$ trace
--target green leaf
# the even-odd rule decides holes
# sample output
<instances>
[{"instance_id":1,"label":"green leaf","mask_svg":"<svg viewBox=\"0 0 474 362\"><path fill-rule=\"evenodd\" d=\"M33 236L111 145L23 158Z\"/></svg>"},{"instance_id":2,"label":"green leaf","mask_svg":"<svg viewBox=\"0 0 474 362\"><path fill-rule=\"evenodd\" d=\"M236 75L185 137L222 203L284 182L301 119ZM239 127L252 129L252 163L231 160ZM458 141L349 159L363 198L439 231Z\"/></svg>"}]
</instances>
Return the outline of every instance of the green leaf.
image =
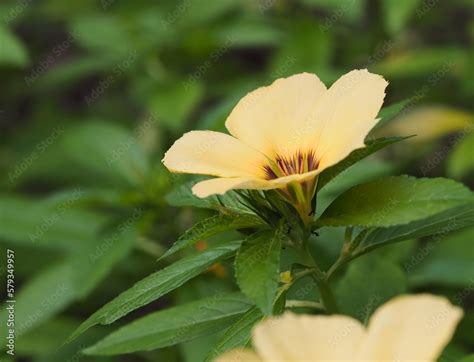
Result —
<instances>
[{"instance_id":1,"label":"green leaf","mask_svg":"<svg viewBox=\"0 0 474 362\"><path fill-rule=\"evenodd\" d=\"M470 354L466 356L459 360L457 361L460 362L473 362L474 360L474 354Z\"/></svg>"},{"instance_id":2,"label":"green leaf","mask_svg":"<svg viewBox=\"0 0 474 362\"><path fill-rule=\"evenodd\" d=\"M232 0L207 0L206 6L192 1L184 4L179 12L179 16L176 21L178 26L187 28L201 24L209 25L213 21L221 17L235 9L240 5ZM172 28L174 24L167 24Z\"/></svg>"},{"instance_id":3,"label":"green leaf","mask_svg":"<svg viewBox=\"0 0 474 362\"><path fill-rule=\"evenodd\" d=\"M380 112L378 116L380 120L371 131L370 134L375 133L373 132L384 126L402 111L409 104L414 101L414 98L409 98L404 100L383 108Z\"/></svg>"},{"instance_id":4,"label":"green leaf","mask_svg":"<svg viewBox=\"0 0 474 362\"><path fill-rule=\"evenodd\" d=\"M381 3L382 7L383 17L385 21L385 25L386 29L391 35L395 35L405 28L407 24L414 14L415 10L420 4L420 0L386 0Z\"/></svg>"},{"instance_id":5,"label":"green leaf","mask_svg":"<svg viewBox=\"0 0 474 362\"><path fill-rule=\"evenodd\" d=\"M211 362L218 356L227 351L232 349L245 346L250 340L252 327L258 322L264 318L264 316L258 307L252 307L228 329L206 357L205 362Z\"/></svg>"},{"instance_id":6,"label":"green leaf","mask_svg":"<svg viewBox=\"0 0 474 362\"><path fill-rule=\"evenodd\" d=\"M364 9L366 5L366 0L353 1L341 0L301 0L301 3L309 7L313 7L320 11L323 10L326 14L323 24L327 32L333 25L337 25L339 21L344 23L356 21L362 17L364 13Z\"/></svg>"},{"instance_id":7,"label":"green leaf","mask_svg":"<svg viewBox=\"0 0 474 362\"><path fill-rule=\"evenodd\" d=\"M124 54L131 50L129 46L136 43L131 40L129 34L126 30L124 25L120 22L119 18L110 14L104 15L100 14L90 14L86 16L79 16L70 23L71 33L77 37L77 41L85 48L96 53L107 53Z\"/></svg>"},{"instance_id":8,"label":"green leaf","mask_svg":"<svg viewBox=\"0 0 474 362\"><path fill-rule=\"evenodd\" d=\"M83 336L72 343L63 345L65 336L68 336L77 326L80 320L66 316L61 316L44 323L16 340L15 354L30 356L35 356L38 361L47 362L54 362L77 361L78 356L80 356L83 348L94 343L105 336L107 327L98 328L91 333ZM90 362L100 362L96 359L90 359L85 357L80 360Z\"/></svg>"},{"instance_id":9,"label":"green leaf","mask_svg":"<svg viewBox=\"0 0 474 362\"><path fill-rule=\"evenodd\" d=\"M42 180L55 183L63 181L77 185L91 184L96 188L100 186L122 188L126 188L140 183L148 171L148 161L144 152L135 135L127 129L120 125L98 119L87 119L78 124L66 128L56 127L47 138L38 144L43 146L32 150L32 154L36 155L35 161L32 165L17 177L21 179L34 180ZM148 125L144 124L142 128L137 128L137 133L146 131Z\"/></svg>"},{"instance_id":10,"label":"green leaf","mask_svg":"<svg viewBox=\"0 0 474 362\"><path fill-rule=\"evenodd\" d=\"M223 50L226 44L233 47L253 47L272 46L277 45L281 42L282 34L279 30L270 23L257 18L258 19L247 19L241 20L232 24L227 24L219 33L219 37L224 45Z\"/></svg>"},{"instance_id":11,"label":"green leaf","mask_svg":"<svg viewBox=\"0 0 474 362\"><path fill-rule=\"evenodd\" d=\"M417 220L423 219L474 200L473 193L463 185L452 180L442 178L422 179L406 176L395 176L355 186L341 195L324 211L317 224L321 226L338 226L353 225L371 227L401 225Z\"/></svg>"},{"instance_id":12,"label":"green leaf","mask_svg":"<svg viewBox=\"0 0 474 362\"><path fill-rule=\"evenodd\" d=\"M201 208L212 209L226 213L232 212L235 213L242 213L253 214L253 212L242 204L243 201L236 191L230 191L222 195L215 195L204 198L199 198L192 193L192 186L196 183L196 179L185 183L177 187L166 195L165 199L170 205L178 207L191 206Z\"/></svg>"},{"instance_id":13,"label":"green leaf","mask_svg":"<svg viewBox=\"0 0 474 362\"><path fill-rule=\"evenodd\" d=\"M356 185L375 180L392 175L398 171L398 169L394 163L372 158L365 158L356 163L343 171L317 194L316 203L316 215L320 215L339 195Z\"/></svg>"},{"instance_id":14,"label":"green leaf","mask_svg":"<svg viewBox=\"0 0 474 362\"><path fill-rule=\"evenodd\" d=\"M141 216L134 214L124 221L106 232L101 233L97 232L92 242L86 245L70 256L71 263L75 270L75 277L74 279L79 297L84 297L89 293L106 277L116 264L125 259L132 249L135 244L138 234L136 224Z\"/></svg>"},{"instance_id":15,"label":"green leaf","mask_svg":"<svg viewBox=\"0 0 474 362\"><path fill-rule=\"evenodd\" d=\"M237 282L240 288L265 314L270 315L276 295L279 281L281 245L285 235L281 227L279 229L258 232L248 237L244 242L235 259L235 271Z\"/></svg>"},{"instance_id":16,"label":"green leaf","mask_svg":"<svg viewBox=\"0 0 474 362\"><path fill-rule=\"evenodd\" d=\"M390 261L370 255L352 262L349 266L345 274L341 279L335 289L335 295L342 313L347 314L365 323L374 311L378 307L395 296L404 293L407 288L407 279L400 267Z\"/></svg>"},{"instance_id":17,"label":"green leaf","mask_svg":"<svg viewBox=\"0 0 474 362\"><path fill-rule=\"evenodd\" d=\"M65 318L55 318L48 321L26 333L26 334L16 340L15 352L17 352L22 355L46 355L52 351L56 350L61 347L61 344L65 335L67 335L72 332L77 324L75 320L67 317Z\"/></svg>"},{"instance_id":18,"label":"green leaf","mask_svg":"<svg viewBox=\"0 0 474 362\"><path fill-rule=\"evenodd\" d=\"M69 129L65 134L62 143L65 152L69 159L83 170L86 170L111 183L125 185L136 184L142 180L147 171L147 161L144 153L137 140L131 132L119 125L110 122L106 122L99 120L90 120L73 129ZM89 157L92 153L95 157ZM88 153L83 151L87 149Z\"/></svg>"},{"instance_id":19,"label":"green leaf","mask_svg":"<svg viewBox=\"0 0 474 362\"><path fill-rule=\"evenodd\" d=\"M380 138L366 141L366 147L359 149L355 150L348 156L343 160L335 165L323 171L320 175L318 180L317 191L321 190L325 186L329 183L336 177L345 170L359 161L367 157L381 149L386 147L390 145L408 138L410 137L390 137L388 138Z\"/></svg>"},{"instance_id":20,"label":"green leaf","mask_svg":"<svg viewBox=\"0 0 474 362\"><path fill-rule=\"evenodd\" d=\"M163 269L152 274L138 282L131 288L122 293L110 302L97 311L84 322L78 328L69 339L69 341L75 338L89 328L97 324L109 324L135 310L161 297L171 291L179 287L186 282L201 273L217 261L227 258L234 254L241 245L241 241L232 241L215 246L197 254L184 258L173 264Z\"/></svg>"},{"instance_id":21,"label":"green leaf","mask_svg":"<svg viewBox=\"0 0 474 362\"><path fill-rule=\"evenodd\" d=\"M230 324L251 307L250 302L240 292L230 294L219 294L211 297L150 314L131 323L121 328L85 350L86 354L99 355L114 355L139 351L147 351L172 345L186 341L221 330Z\"/></svg>"},{"instance_id":22,"label":"green leaf","mask_svg":"<svg viewBox=\"0 0 474 362\"><path fill-rule=\"evenodd\" d=\"M170 130L174 132L182 130L188 117L204 96L204 88L201 82L190 77L188 78L159 88L152 92L149 101L149 107L152 113L159 115L158 122Z\"/></svg>"},{"instance_id":23,"label":"green leaf","mask_svg":"<svg viewBox=\"0 0 474 362\"><path fill-rule=\"evenodd\" d=\"M54 248L66 253L69 262L74 270L74 279L76 292L80 296L85 296L104 278L117 262L127 255L135 242L136 236L135 224L142 216L142 212L135 212L128 219L105 232L103 228L107 225L107 218L100 214L78 209L76 204L80 204L85 196L85 192L81 189L76 189L70 192L63 192L55 194L47 199L36 201L15 197L0 197L0 237L12 243L19 244L26 244L30 247L39 248Z\"/></svg>"},{"instance_id":24,"label":"green leaf","mask_svg":"<svg viewBox=\"0 0 474 362\"><path fill-rule=\"evenodd\" d=\"M219 214L200 221L184 233L160 259L167 257L183 249L193 245L200 240L205 239L222 232L252 227L257 227L265 225L262 219L256 216L248 214L227 215L223 214Z\"/></svg>"},{"instance_id":25,"label":"green leaf","mask_svg":"<svg viewBox=\"0 0 474 362\"><path fill-rule=\"evenodd\" d=\"M84 78L89 77L98 73L106 73L117 64L124 60L122 59L118 59L116 54L104 54L100 55L90 53L81 55L77 54L73 58L61 59L61 63L55 64L54 72L45 72L33 85L39 90L43 91L47 89L64 87L73 82L77 82Z\"/></svg>"},{"instance_id":26,"label":"green leaf","mask_svg":"<svg viewBox=\"0 0 474 362\"><path fill-rule=\"evenodd\" d=\"M130 218L115 228L110 228L107 233L99 232L104 226L107 219L101 215L74 208L74 203L80 201L83 194L80 189L69 193L64 192L40 201L34 201L12 197L0 197L0 238L15 244L26 244L33 248L44 247L58 249L65 255L62 263L51 270L42 271L22 289L18 298L17 306L22 309L22 303L27 304L34 300L42 317L31 318L33 322L23 324L33 326L64 308L72 302L88 295L129 252L134 244L136 233L134 225L135 219ZM40 295L38 289L43 289L52 295L51 301L47 295ZM42 283L44 277L50 285L47 289ZM22 315L34 315L34 312L26 312ZM134 217L138 220L140 214ZM40 303L44 298L45 304ZM66 290L59 290L62 286ZM57 290L51 290L54 286Z\"/></svg>"},{"instance_id":27,"label":"green leaf","mask_svg":"<svg viewBox=\"0 0 474 362\"><path fill-rule=\"evenodd\" d=\"M450 74L455 73L457 69L462 69L466 68L469 61L469 55L467 50L460 47L437 47L435 48L422 48L412 49L401 53L396 56L385 58L373 66L370 70L376 73L384 75L387 79L404 78L410 78L433 74L438 72L446 77ZM423 83L427 86L434 81Z\"/></svg>"},{"instance_id":28,"label":"green leaf","mask_svg":"<svg viewBox=\"0 0 474 362\"><path fill-rule=\"evenodd\" d=\"M15 334L19 336L39 325L66 308L77 296L77 292L74 283L74 270L68 262L64 261L53 265L44 270L40 271L32 278L19 290L15 296ZM8 311L3 307L0 313L0 320L6 321ZM4 328L1 330L6 333L8 329ZM2 333L2 337L7 335Z\"/></svg>"},{"instance_id":29,"label":"green leaf","mask_svg":"<svg viewBox=\"0 0 474 362\"><path fill-rule=\"evenodd\" d=\"M102 226L106 220L102 215L72 208L73 203L80 201L83 194L81 189L77 189L61 202L51 202L47 200L36 201L16 196L0 196L0 237L11 242L26 244L32 247L52 247L65 250L76 251L93 239L98 228Z\"/></svg>"},{"instance_id":30,"label":"green leaf","mask_svg":"<svg viewBox=\"0 0 474 362\"><path fill-rule=\"evenodd\" d=\"M407 268L414 269L410 274L410 282L417 287L433 285L440 285L450 287L466 287L472 284L474 277L474 228L469 228L460 232L443 237L436 238L421 247L412 257L407 263Z\"/></svg>"},{"instance_id":31,"label":"green leaf","mask_svg":"<svg viewBox=\"0 0 474 362\"><path fill-rule=\"evenodd\" d=\"M327 73L327 69L326 65L329 63L332 51L333 44L331 41L331 33L322 31L321 27L315 26L314 21L302 18L301 21L293 22L288 33L288 37L282 45L274 54L269 66L269 77L273 79L279 78L301 72L312 72L316 73L324 80L328 78L323 72Z\"/></svg>"},{"instance_id":32,"label":"green leaf","mask_svg":"<svg viewBox=\"0 0 474 362\"><path fill-rule=\"evenodd\" d=\"M402 265L406 263L409 258L413 256L418 246L418 241L413 239L409 240L406 240L402 243L393 243L386 245L382 248L377 249L374 253L374 255L377 255L386 260L392 261L398 265Z\"/></svg>"},{"instance_id":33,"label":"green leaf","mask_svg":"<svg viewBox=\"0 0 474 362\"><path fill-rule=\"evenodd\" d=\"M470 226L474 226L474 203L471 202L445 211L425 219L415 221L405 225L394 226L386 228L377 228L367 229L359 234L360 242L359 246L355 251L354 255L361 255L379 247L401 241L406 240L419 238L434 235L444 235L450 232Z\"/></svg>"},{"instance_id":34,"label":"green leaf","mask_svg":"<svg viewBox=\"0 0 474 362\"><path fill-rule=\"evenodd\" d=\"M472 157L472 153L474 148L474 132L466 134L460 134L465 136L459 142L456 146L454 150L449 154L448 163L448 174L452 177L457 178L461 178L465 176L474 171L474 157Z\"/></svg>"},{"instance_id":35,"label":"green leaf","mask_svg":"<svg viewBox=\"0 0 474 362\"><path fill-rule=\"evenodd\" d=\"M217 199L213 196L205 198L200 198L196 196L192 193L192 187L196 182L196 180L192 180L179 185L166 194L164 198L169 205L177 207L183 207L190 206L198 208L210 209L214 209L218 206Z\"/></svg>"},{"instance_id":36,"label":"green leaf","mask_svg":"<svg viewBox=\"0 0 474 362\"><path fill-rule=\"evenodd\" d=\"M26 49L22 43L11 30L0 24L0 65L10 65L22 67L26 66L29 62L28 54Z\"/></svg>"}]
</instances>

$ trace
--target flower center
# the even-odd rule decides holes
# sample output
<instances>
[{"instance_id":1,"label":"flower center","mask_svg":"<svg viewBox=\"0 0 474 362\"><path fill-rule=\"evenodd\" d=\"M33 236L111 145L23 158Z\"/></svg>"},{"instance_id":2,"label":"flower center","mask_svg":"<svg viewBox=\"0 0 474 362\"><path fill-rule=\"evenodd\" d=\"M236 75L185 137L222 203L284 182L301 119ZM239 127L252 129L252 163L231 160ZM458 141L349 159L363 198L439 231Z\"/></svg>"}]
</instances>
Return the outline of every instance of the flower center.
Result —
<instances>
[{"instance_id":1,"label":"flower center","mask_svg":"<svg viewBox=\"0 0 474 362\"><path fill-rule=\"evenodd\" d=\"M265 174L265 179L270 180L275 179L286 176L297 174L301 174L315 170L318 168L319 162L316 158L315 153L313 150L306 153L299 151L294 155L289 157L281 156L277 156L272 164L263 166Z\"/></svg>"}]
</instances>

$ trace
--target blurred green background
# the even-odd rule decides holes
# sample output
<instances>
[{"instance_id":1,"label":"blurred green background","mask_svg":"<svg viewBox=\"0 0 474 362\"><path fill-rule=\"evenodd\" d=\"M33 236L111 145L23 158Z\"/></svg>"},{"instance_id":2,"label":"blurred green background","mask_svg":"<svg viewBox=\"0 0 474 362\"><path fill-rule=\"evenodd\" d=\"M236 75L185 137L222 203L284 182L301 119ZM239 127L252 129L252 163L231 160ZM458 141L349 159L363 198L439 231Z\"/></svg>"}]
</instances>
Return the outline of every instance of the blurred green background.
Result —
<instances>
[{"instance_id":1,"label":"blurred green background","mask_svg":"<svg viewBox=\"0 0 474 362\"><path fill-rule=\"evenodd\" d=\"M188 178L169 174L160 163L164 151L184 132L191 129L224 130L224 120L238 100L251 89L271 83L274 79L305 71L315 73L328 85L350 69L365 68L382 75L390 82L385 105L405 101L402 113L376 131L381 134L419 135L352 169L347 177L322 198L321 205L347 186L387 174L408 173L419 177L449 176L473 187L473 153L474 37L473 2L469 0L210 0L146 1L93 0L71 1L48 0L2 0L0 7L0 232L2 281L6 278L6 247L15 250L16 356L17 361L200 361L217 337L211 336L162 350L111 358L83 356L78 352L121 324L154 310L235 287L228 264L219 265L172 294L108 327L96 327L72 343L61 346L67 336L88 316L136 281L167 264L155 260L188 227L207 212L177 205L168 194ZM425 253L429 241L421 240L395 245L381 257L388 258L404 277L400 292L426 291L454 296L462 292L466 316L455 339L443 357L450 362L474 348L474 257L472 244L474 229L444 236ZM330 260L336 256L338 244L325 243L323 232L320 253ZM351 285L363 287L366 281L354 279ZM2 307L0 314L3 331L6 315ZM368 282L385 284L382 277Z\"/></svg>"}]
</instances>

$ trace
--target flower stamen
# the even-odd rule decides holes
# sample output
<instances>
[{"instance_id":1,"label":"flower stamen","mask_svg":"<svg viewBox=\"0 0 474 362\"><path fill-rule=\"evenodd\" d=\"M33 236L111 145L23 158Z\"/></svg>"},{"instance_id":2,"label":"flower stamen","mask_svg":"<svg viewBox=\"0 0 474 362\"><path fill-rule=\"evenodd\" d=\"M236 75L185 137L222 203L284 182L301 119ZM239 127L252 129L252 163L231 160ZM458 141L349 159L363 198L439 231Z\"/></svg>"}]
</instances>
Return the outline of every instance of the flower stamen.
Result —
<instances>
[{"instance_id":1,"label":"flower stamen","mask_svg":"<svg viewBox=\"0 0 474 362\"><path fill-rule=\"evenodd\" d=\"M319 161L317 159L313 150L306 153L299 151L294 155L290 157L282 156L277 156L272 164L263 166L263 170L265 174L265 179L271 180L290 175L301 174L312 171L317 169L319 165Z\"/></svg>"}]
</instances>

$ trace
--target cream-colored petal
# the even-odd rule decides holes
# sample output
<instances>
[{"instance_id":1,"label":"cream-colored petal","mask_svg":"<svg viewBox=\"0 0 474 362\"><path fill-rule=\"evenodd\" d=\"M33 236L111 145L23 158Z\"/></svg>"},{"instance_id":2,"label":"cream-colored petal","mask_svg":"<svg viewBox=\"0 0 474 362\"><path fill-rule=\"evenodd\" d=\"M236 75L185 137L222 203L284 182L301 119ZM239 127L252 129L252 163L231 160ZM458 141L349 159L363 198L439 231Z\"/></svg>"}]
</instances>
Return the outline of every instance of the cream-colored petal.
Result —
<instances>
[{"instance_id":1,"label":"cream-colored petal","mask_svg":"<svg viewBox=\"0 0 474 362\"><path fill-rule=\"evenodd\" d=\"M266 361L307 361L352 360L361 341L364 337L365 333L364 327L357 321L345 316L322 316L298 315L288 312L280 317L270 318L258 324L253 331L253 344L258 354Z\"/></svg>"},{"instance_id":2,"label":"cream-colored petal","mask_svg":"<svg viewBox=\"0 0 474 362\"><path fill-rule=\"evenodd\" d=\"M383 361L435 361L451 338L463 313L459 307L453 306L446 298L425 294L412 296L403 296L395 298L378 309L371 318L368 328L368 335L361 347L359 358L363 360Z\"/></svg>"},{"instance_id":3,"label":"cream-colored petal","mask_svg":"<svg viewBox=\"0 0 474 362\"><path fill-rule=\"evenodd\" d=\"M265 190L274 189L282 186L265 180L254 178L216 178L207 180L198 183L193 186L192 190L195 195L201 198L204 198L216 194L223 194L228 191L234 189L248 189Z\"/></svg>"},{"instance_id":4,"label":"cream-colored petal","mask_svg":"<svg viewBox=\"0 0 474 362\"><path fill-rule=\"evenodd\" d=\"M272 189L284 188L288 184L292 182L302 182L316 177L323 169L319 169L313 171L301 174L296 174L270 180L266 180L257 178L245 178L241 177L227 178L216 178L203 181L197 183L193 186L192 190L195 195L201 198L204 198L216 194L223 194L230 190L235 189L271 190Z\"/></svg>"},{"instance_id":5,"label":"cream-colored petal","mask_svg":"<svg viewBox=\"0 0 474 362\"><path fill-rule=\"evenodd\" d=\"M275 186L270 188L279 188L283 187L292 182L301 182L309 180L316 177L317 175L323 171L322 167L315 170L300 174L295 174L274 179L267 181L271 184Z\"/></svg>"},{"instance_id":6,"label":"cream-colored petal","mask_svg":"<svg viewBox=\"0 0 474 362\"><path fill-rule=\"evenodd\" d=\"M170 171L175 172L212 175L226 177L263 177L263 166L268 161L263 155L232 136L223 133L210 131L192 131L185 134L173 144L171 148L167 151L162 162Z\"/></svg>"},{"instance_id":7,"label":"cream-colored petal","mask_svg":"<svg viewBox=\"0 0 474 362\"><path fill-rule=\"evenodd\" d=\"M269 86L259 88L251 92L239 101L226 121L226 126L230 133L269 157L273 157L277 154L284 155L291 155L298 150L306 138L311 135L306 126L309 117L326 91L326 87L315 74L302 73L286 78L282 78L275 81Z\"/></svg>"},{"instance_id":8,"label":"cream-colored petal","mask_svg":"<svg viewBox=\"0 0 474 362\"><path fill-rule=\"evenodd\" d=\"M264 362L256 353L248 349L236 349L225 353L217 358L214 362Z\"/></svg>"},{"instance_id":9,"label":"cream-colored petal","mask_svg":"<svg viewBox=\"0 0 474 362\"><path fill-rule=\"evenodd\" d=\"M355 149L364 147L364 139L377 122L376 117L383 103L385 95L385 89L388 84L383 77L370 73L366 69L351 71L337 80L328 90L318 106L313 116L314 131L311 143L315 149L317 157L320 161L319 168L326 168L340 161Z\"/></svg>"}]
</instances>

